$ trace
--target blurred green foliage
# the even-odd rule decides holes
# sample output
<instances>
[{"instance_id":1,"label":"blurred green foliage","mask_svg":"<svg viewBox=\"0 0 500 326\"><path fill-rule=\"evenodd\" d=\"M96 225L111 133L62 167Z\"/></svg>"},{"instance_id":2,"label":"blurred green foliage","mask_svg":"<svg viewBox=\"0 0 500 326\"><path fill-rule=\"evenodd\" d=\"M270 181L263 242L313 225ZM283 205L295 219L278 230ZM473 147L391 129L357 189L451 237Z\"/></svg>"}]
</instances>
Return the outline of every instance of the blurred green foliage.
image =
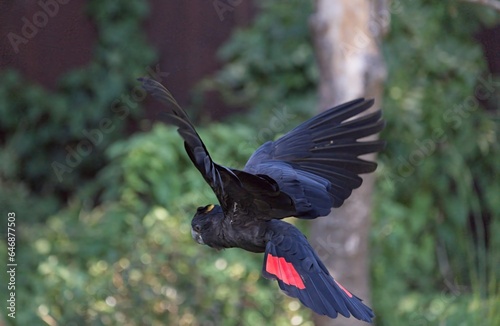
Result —
<instances>
[{"instance_id":1,"label":"blurred green foliage","mask_svg":"<svg viewBox=\"0 0 500 326\"><path fill-rule=\"evenodd\" d=\"M296 121L301 121L311 116L311 108L316 106L316 83L319 77L317 67L314 63L315 59L308 23L312 9L312 1L293 0L284 2L272 2L256 1L259 5L260 13L256 18L251 28L236 29L230 41L223 45L219 52L219 58L225 63L224 67L214 76L205 80L200 86L204 90L217 90L222 94L227 103L251 107L251 113L248 117L250 123L258 124L269 119L272 113L271 108L281 108L285 107L296 114ZM294 9L290 10L291 5Z\"/></svg>"},{"instance_id":2,"label":"blurred green foliage","mask_svg":"<svg viewBox=\"0 0 500 326\"><path fill-rule=\"evenodd\" d=\"M492 182L500 173L499 119L500 80L488 72L480 44L474 38L474 33L491 20L491 11L472 5L454 2L431 3L424 1L403 4L400 13L393 15L391 31L384 43L384 52L389 71L389 75L384 102L384 112L388 125L382 137L388 140L387 150L379 156L381 163L377 193L375 199L375 226L373 230L373 258L374 300L378 305L380 319L389 325L400 323L403 318L418 324L468 324L497 325L500 321L500 271L498 267L500 263L500 202L492 197L500 191L498 183ZM411 300L413 304L404 308L405 301L399 300L412 291L417 292ZM386 298L397 298L392 302Z\"/></svg>"},{"instance_id":3,"label":"blurred green foliage","mask_svg":"<svg viewBox=\"0 0 500 326\"><path fill-rule=\"evenodd\" d=\"M125 141L116 142L107 151L111 163L100 172L95 182L106 185L103 204L89 211L84 209L82 202L75 200L67 207L49 218L41 230L39 225L23 226L23 234L36 234L34 241L22 244L23 270L36 270L36 275L24 273L18 282L32 291L33 295L19 295L18 306L38 314L19 314L18 321L20 325L36 323L39 319L47 320L54 319L65 325L97 324L154 325L234 325L259 323L288 324L291 318L305 319L308 311L299 310L299 304L279 293L272 281L261 278L262 256L250 253L243 255L237 250L227 250L220 252L194 244L190 234L190 215L200 204L214 202L215 198L210 189L189 162L176 131L158 123L150 132L138 134ZM252 130L244 126L235 127L215 124L208 129L200 128L200 132L215 158L230 157L241 166L251 151L238 151L234 147L215 146L230 138L236 143L242 142L252 134Z\"/></svg>"},{"instance_id":4,"label":"blurred green foliage","mask_svg":"<svg viewBox=\"0 0 500 326\"><path fill-rule=\"evenodd\" d=\"M375 197L374 224L372 234L372 273L374 289L373 300L378 317L377 322L382 325L418 324L482 324L495 325L500 322L499 306L500 254L500 202L494 198L500 189L492 180L500 174L498 134L498 117L500 90L499 78L488 74L480 44L473 37L482 25L499 21L490 10L478 6L450 1L439 3L417 1L410 3L397 2L391 5L392 23L390 32L383 44L389 75L383 107L388 126L382 136L388 143L386 151L379 156L378 185ZM252 107L261 120L274 103L286 103L301 118L299 106L306 103L311 109L317 81L307 23L311 8L309 2L295 3L297 17L294 22L279 19L292 14L282 12L281 4L267 3L261 6L277 20L265 15L259 16L253 28L240 32L221 51L221 58L230 61L212 81L233 103L240 104L233 97ZM299 49L308 55L302 65L287 65ZM294 24L302 29L288 40L287 33L272 33ZM296 79L287 76L297 74L302 78L299 92L294 88ZM290 92L304 100L290 100ZM280 45L284 44L281 52L274 50ZM253 43L256 38L263 49ZM280 24L275 28L270 28L269 24Z\"/></svg>"},{"instance_id":5,"label":"blurred green foliage","mask_svg":"<svg viewBox=\"0 0 500 326\"><path fill-rule=\"evenodd\" d=\"M95 1L89 1L87 10L100 31L95 47L93 60L88 66L73 70L61 77L55 93L24 80L15 70L2 71L0 82L0 128L6 137L2 137L0 157L0 207L8 207L31 221L42 221L50 214L55 212L68 199L84 188L86 183L105 165L104 152L108 145L124 136L124 127L138 115L138 106L130 100L130 87L135 86L135 78L148 74L147 68L154 58L154 52L147 44L140 28L141 21L147 13L147 5L141 2L125 1L120 3ZM93 143L89 143L89 134L95 134ZM25 202L30 202L29 208Z\"/></svg>"},{"instance_id":6,"label":"blurred green foliage","mask_svg":"<svg viewBox=\"0 0 500 326\"><path fill-rule=\"evenodd\" d=\"M114 100L128 94L137 76L142 76L154 57L138 28L148 8L144 3L125 1L119 3L91 1L87 6L99 29L99 40L91 66L65 75L56 94L26 83L16 72L5 72L0 79L0 128L6 136L0 151L0 207L18 213L17 259L20 263L17 284L18 315L15 322L20 325L52 324L69 325L91 324L100 325L255 325L311 325L309 310L281 294L275 283L261 278L262 256L231 249L219 252L195 244L190 238L190 218L196 207L216 201L214 195L190 163L175 130L158 122L147 132L138 133L123 141L123 126L138 116L132 107L126 118L110 109ZM433 2L421 0L403 4L393 13L391 31L383 45L389 73L383 107L388 126L382 137L389 143L386 151L380 155L372 237L373 300L378 325L500 325L499 263L500 237L498 187L494 180L500 175L498 135L498 80L488 75L479 45L472 39L481 24L492 20L486 10L458 2ZM315 108L317 75L307 21L312 9L310 2L294 1L285 3L264 1L254 24L235 33L220 53L226 64L216 76L203 82L200 88L221 90L228 102L252 108L244 120L213 124L199 130L215 161L239 168L259 144L293 127ZM59 183L50 163L66 161L66 146L78 146L84 130L93 130L106 117L117 127L70 173ZM474 103L474 92L483 94L485 108ZM484 219L489 221L487 229L478 227ZM3 255L7 249L3 240L0 249Z\"/></svg>"}]
</instances>

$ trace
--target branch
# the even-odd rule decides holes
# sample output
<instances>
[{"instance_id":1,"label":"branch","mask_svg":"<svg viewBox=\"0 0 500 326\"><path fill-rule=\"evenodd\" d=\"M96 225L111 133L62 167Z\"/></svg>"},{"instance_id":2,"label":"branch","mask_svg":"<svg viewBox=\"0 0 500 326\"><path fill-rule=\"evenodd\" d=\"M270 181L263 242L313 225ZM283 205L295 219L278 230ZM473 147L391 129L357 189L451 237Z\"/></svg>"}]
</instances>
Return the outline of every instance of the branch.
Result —
<instances>
[{"instance_id":1,"label":"branch","mask_svg":"<svg viewBox=\"0 0 500 326\"><path fill-rule=\"evenodd\" d=\"M486 6L498 12L500 12L500 1L494 0L460 0L462 1L481 5Z\"/></svg>"}]
</instances>

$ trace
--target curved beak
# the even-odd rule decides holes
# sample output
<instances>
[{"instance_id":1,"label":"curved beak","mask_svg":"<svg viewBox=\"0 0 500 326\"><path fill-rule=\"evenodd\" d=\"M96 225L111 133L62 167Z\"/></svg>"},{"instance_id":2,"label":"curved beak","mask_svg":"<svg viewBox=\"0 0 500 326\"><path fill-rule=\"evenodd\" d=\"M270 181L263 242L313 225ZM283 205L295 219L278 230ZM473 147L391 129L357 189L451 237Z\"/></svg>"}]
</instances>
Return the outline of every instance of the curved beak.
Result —
<instances>
[{"instance_id":1,"label":"curved beak","mask_svg":"<svg viewBox=\"0 0 500 326\"><path fill-rule=\"evenodd\" d=\"M201 234L192 229L191 230L191 234L193 239L199 244L203 245L205 244L201 236Z\"/></svg>"}]
</instances>

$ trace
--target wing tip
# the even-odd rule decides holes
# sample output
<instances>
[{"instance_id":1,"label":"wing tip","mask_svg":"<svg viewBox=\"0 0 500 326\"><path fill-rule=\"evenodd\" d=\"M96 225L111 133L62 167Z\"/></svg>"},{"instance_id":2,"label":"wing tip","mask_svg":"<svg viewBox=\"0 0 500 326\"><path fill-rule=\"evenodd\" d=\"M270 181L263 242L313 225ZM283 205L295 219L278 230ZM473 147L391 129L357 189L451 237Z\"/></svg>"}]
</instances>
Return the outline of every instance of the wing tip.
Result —
<instances>
[{"instance_id":1,"label":"wing tip","mask_svg":"<svg viewBox=\"0 0 500 326\"><path fill-rule=\"evenodd\" d=\"M153 79L148 77L140 77L136 79L138 80L137 81L141 82L141 86L146 90L154 95L155 95L153 87L163 86L160 83Z\"/></svg>"}]
</instances>

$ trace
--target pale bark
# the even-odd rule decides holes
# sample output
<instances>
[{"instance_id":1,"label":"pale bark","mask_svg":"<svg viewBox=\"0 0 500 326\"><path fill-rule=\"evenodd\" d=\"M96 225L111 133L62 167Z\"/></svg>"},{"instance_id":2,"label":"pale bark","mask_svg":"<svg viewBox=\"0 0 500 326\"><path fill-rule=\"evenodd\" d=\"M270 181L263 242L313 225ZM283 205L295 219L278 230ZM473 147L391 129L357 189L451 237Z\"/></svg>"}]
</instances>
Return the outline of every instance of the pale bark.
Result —
<instances>
[{"instance_id":1,"label":"pale bark","mask_svg":"<svg viewBox=\"0 0 500 326\"><path fill-rule=\"evenodd\" d=\"M380 52L379 41L387 31L390 19L390 13L387 1L381 0L370 1L366 0L316 0L316 9L311 19L311 23L320 73L319 100L321 110L327 109L340 103L360 97L375 98L375 104L372 110L380 108L386 71ZM331 273L339 282L370 305L369 266L369 236L371 209L371 201L374 178L373 174L363 176L364 181L362 186L354 192L341 208L333 210L329 216L316 219L312 226L310 240ZM366 323L351 318L347 319L340 316L335 320L315 315L315 325L366 325ZM375 156L368 156L370 160Z\"/></svg>"}]
</instances>

